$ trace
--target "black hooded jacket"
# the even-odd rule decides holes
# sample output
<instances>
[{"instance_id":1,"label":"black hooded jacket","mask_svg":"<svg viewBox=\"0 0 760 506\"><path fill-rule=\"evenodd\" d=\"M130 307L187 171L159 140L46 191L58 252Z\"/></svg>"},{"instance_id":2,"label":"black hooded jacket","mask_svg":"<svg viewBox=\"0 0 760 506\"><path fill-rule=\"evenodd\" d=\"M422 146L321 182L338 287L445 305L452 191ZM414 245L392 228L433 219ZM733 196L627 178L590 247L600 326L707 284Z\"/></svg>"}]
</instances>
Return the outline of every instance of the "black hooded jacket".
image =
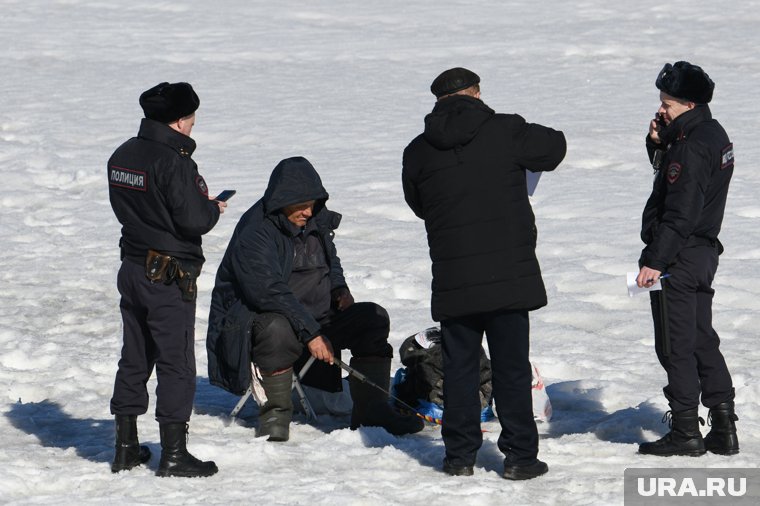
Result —
<instances>
[{"instance_id":1,"label":"black hooded jacket","mask_svg":"<svg viewBox=\"0 0 760 506\"><path fill-rule=\"evenodd\" d=\"M207 186L191 156L197 146L192 138L174 130L165 124L149 119L143 119L137 137L130 139L119 147L108 161L109 194L112 207L117 218L122 225L122 248L126 256L143 262L149 248L200 265L204 261L201 236L211 230L218 221L220 213L216 203L209 200Z\"/></svg>"},{"instance_id":2,"label":"black hooded jacket","mask_svg":"<svg viewBox=\"0 0 760 506\"><path fill-rule=\"evenodd\" d=\"M294 238L297 232L281 211L286 206L312 200L316 201L312 221L316 224L330 269L329 276L332 290L346 285L341 265L333 241L334 231L338 226L342 215L328 210L325 205L328 196L315 169L305 158L295 157L281 161L273 171L263 198L254 204L241 218L234 232L218 270L211 301L207 339L209 378L211 383L236 394L242 394L250 384L251 340L252 318L255 313L275 312L287 318L299 339L305 343L320 334L320 325L306 306L299 301L288 284L293 268L294 250Z\"/></svg>"},{"instance_id":3,"label":"black hooded jacket","mask_svg":"<svg viewBox=\"0 0 760 506\"><path fill-rule=\"evenodd\" d=\"M528 197L525 170L546 171L555 169L565 156L566 144L562 132L526 122L520 115L495 113L480 100L469 96L457 95L438 101L431 113L426 116L424 133L415 138L404 151L402 180L406 201L417 216L425 220L433 272L431 309L433 319L437 321L455 317L503 309L536 309L546 304L546 295L535 250L537 236L534 217Z\"/></svg>"},{"instance_id":4,"label":"black hooded jacket","mask_svg":"<svg viewBox=\"0 0 760 506\"><path fill-rule=\"evenodd\" d=\"M721 125L713 118L708 105L699 106L680 115L658 134L663 144L655 144L647 134L646 143L650 161L654 159L656 150L663 150L663 158L656 173L652 192L643 211L641 238L646 245L639 260L639 264L663 272L676 261L678 253L684 248L704 244L717 243L723 219L729 185L734 166L733 146Z\"/></svg>"}]
</instances>

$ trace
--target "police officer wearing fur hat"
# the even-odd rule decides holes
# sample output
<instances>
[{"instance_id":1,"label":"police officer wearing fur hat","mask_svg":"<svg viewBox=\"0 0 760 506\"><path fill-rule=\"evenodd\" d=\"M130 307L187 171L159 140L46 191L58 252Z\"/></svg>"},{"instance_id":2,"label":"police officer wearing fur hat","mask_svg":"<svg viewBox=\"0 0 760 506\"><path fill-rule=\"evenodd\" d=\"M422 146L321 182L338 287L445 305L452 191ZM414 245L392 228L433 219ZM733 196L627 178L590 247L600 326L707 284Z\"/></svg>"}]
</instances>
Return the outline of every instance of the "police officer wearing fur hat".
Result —
<instances>
[{"instance_id":1,"label":"police officer wearing fur hat","mask_svg":"<svg viewBox=\"0 0 760 506\"><path fill-rule=\"evenodd\" d=\"M431 91L438 99L431 113L426 116L424 132L415 138L404 151L402 180L406 203L425 222L433 273L431 310L433 319L441 322L443 361L443 386L444 408L442 435L446 452L442 470L451 475L472 475L478 449L483 444L480 426L480 353L483 334L487 336L493 374L493 392L502 429L497 446L505 454L503 477L512 480L530 479L546 473L549 467L538 458L538 431L533 417L531 389L532 371L529 359L529 312L548 303L535 250L537 235L526 183L526 171L551 171L563 160L567 148L563 133L541 125L528 123L518 114L497 114L481 100L478 75L461 67L444 71L432 82Z\"/></svg>"},{"instance_id":2,"label":"police officer wearing fur hat","mask_svg":"<svg viewBox=\"0 0 760 506\"><path fill-rule=\"evenodd\" d=\"M186 450L187 428L193 405L196 377L194 332L196 281L204 261L200 237L215 226L226 204L209 198L206 184L191 156L196 146L191 134L200 100L190 84L164 82L142 93L139 100L145 114L137 136L125 142L113 154L107 163L110 203L123 229L120 242L122 262L118 275L118 287L121 297L120 307L123 321L123 345L110 406L116 425L115 456L111 468L113 472L128 470L148 461L151 455L148 447L138 445L136 418L148 410L147 383L155 365L158 382L156 393L156 419L159 423L162 450L157 476L209 476L217 472L216 463L199 461Z\"/></svg>"},{"instance_id":3,"label":"police officer wearing fur hat","mask_svg":"<svg viewBox=\"0 0 760 506\"><path fill-rule=\"evenodd\" d=\"M700 67L683 61L663 66L655 83L660 92L661 105L654 119L650 123L645 145L655 172L654 186L643 213L641 237L646 245L639 260L638 287L648 287L660 280L663 290L650 292L657 356L667 375L667 385L663 390L670 406L671 430L656 442L641 443L638 453L662 456L683 455L699 456L707 451L725 455L737 454L739 450L735 424L734 391L731 377L719 347L721 341L712 326L713 281L723 247L718 239L734 164L733 146L722 126L712 116L708 105L713 95L714 83ZM700 402L709 409L708 417L709 432L703 439L698 411Z\"/></svg>"}]
</instances>

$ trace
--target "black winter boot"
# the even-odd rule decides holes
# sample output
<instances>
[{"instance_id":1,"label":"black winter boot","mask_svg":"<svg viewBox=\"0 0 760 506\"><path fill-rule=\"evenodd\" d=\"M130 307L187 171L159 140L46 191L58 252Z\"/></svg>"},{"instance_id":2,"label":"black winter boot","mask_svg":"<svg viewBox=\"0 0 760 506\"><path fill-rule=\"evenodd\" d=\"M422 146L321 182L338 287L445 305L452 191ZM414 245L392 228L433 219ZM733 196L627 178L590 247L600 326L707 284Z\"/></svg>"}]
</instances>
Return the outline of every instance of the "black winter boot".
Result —
<instances>
[{"instance_id":1,"label":"black winter boot","mask_svg":"<svg viewBox=\"0 0 760 506\"><path fill-rule=\"evenodd\" d=\"M388 402L389 395L350 374L349 379L349 386L353 403L351 418L351 429L355 430L360 426L378 426L395 435L401 435L419 432L424 428L424 421L420 418L413 414L401 414L394 410ZM391 358L379 357L357 358L351 358L350 366L363 375L370 381L380 387L387 392L390 386L390 374Z\"/></svg>"},{"instance_id":2,"label":"black winter boot","mask_svg":"<svg viewBox=\"0 0 760 506\"><path fill-rule=\"evenodd\" d=\"M134 415L115 415L115 454L111 469L114 474L123 470L129 470L146 462L151 458L151 453L148 447L139 445L136 422L138 416Z\"/></svg>"},{"instance_id":3,"label":"black winter boot","mask_svg":"<svg viewBox=\"0 0 760 506\"><path fill-rule=\"evenodd\" d=\"M699 456L706 453L705 444L698 425L705 422L698 415L698 407L690 409L677 412L667 411L663 417L663 423L670 418L669 424L670 432L660 439L654 442L647 442L640 444L638 452L642 454L661 456Z\"/></svg>"},{"instance_id":4,"label":"black winter boot","mask_svg":"<svg viewBox=\"0 0 760 506\"><path fill-rule=\"evenodd\" d=\"M278 442L289 441L289 427L293 413L292 391L293 381L293 371L291 369L283 373L271 376L262 376L262 382L267 398L266 402L259 412L259 424L255 437L269 436L267 441Z\"/></svg>"},{"instance_id":5,"label":"black winter boot","mask_svg":"<svg viewBox=\"0 0 760 506\"><path fill-rule=\"evenodd\" d=\"M161 457L156 475L162 477L174 476L181 477L205 477L210 476L218 472L218 468L213 461L202 461L196 458L187 451L186 447L188 428L187 423L160 424L160 434L162 450Z\"/></svg>"},{"instance_id":6,"label":"black winter boot","mask_svg":"<svg viewBox=\"0 0 760 506\"><path fill-rule=\"evenodd\" d=\"M704 439L705 446L707 450L713 453L724 455L733 455L739 453L739 446L735 423L739 419L734 411L734 400L719 404L709 410L707 423L712 427L710 431Z\"/></svg>"}]
</instances>

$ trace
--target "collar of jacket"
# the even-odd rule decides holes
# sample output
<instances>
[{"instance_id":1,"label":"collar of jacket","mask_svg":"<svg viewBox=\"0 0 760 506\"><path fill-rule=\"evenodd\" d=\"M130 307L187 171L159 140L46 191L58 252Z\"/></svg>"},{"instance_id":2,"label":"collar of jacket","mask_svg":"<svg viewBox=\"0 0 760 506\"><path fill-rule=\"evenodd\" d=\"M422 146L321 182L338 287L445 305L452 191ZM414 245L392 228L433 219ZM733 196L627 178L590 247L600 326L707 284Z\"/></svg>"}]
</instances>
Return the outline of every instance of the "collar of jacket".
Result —
<instances>
[{"instance_id":1,"label":"collar of jacket","mask_svg":"<svg viewBox=\"0 0 760 506\"><path fill-rule=\"evenodd\" d=\"M152 141L164 144L176 151L183 156L191 156L196 148L196 144L193 139L173 129L166 124L153 120L147 118L143 118L139 130L138 137Z\"/></svg>"},{"instance_id":2,"label":"collar of jacket","mask_svg":"<svg viewBox=\"0 0 760 506\"><path fill-rule=\"evenodd\" d=\"M687 139L692 130L699 124L712 119L711 111L707 104L698 104L695 108L685 112L679 116L658 135L662 141L668 145L678 140Z\"/></svg>"},{"instance_id":3,"label":"collar of jacket","mask_svg":"<svg viewBox=\"0 0 760 506\"><path fill-rule=\"evenodd\" d=\"M319 210L309 221L305 227L307 231L315 229L321 233L330 233L338 228L342 218L341 214L330 210L323 206ZM292 224L282 212L278 211L267 216L283 233L290 237L295 237L301 233L302 228Z\"/></svg>"}]
</instances>

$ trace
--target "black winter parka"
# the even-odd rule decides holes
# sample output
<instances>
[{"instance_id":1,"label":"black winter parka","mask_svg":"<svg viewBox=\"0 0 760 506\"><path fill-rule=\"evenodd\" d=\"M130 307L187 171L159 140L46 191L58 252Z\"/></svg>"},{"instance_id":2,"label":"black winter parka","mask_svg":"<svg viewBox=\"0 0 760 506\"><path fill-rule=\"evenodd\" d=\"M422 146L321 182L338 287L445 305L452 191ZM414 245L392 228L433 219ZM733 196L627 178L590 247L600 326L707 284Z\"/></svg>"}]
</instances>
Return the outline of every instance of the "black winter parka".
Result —
<instances>
[{"instance_id":1,"label":"black winter parka","mask_svg":"<svg viewBox=\"0 0 760 506\"><path fill-rule=\"evenodd\" d=\"M729 186L734 166L733 146L721 125L713 118L708 105L699 106L680 115L658 134L662 142L658 146L647 134L646 145L650 160L654 160L656 150L662 150L664 156L656 172L652 192L643 211L641 237L645 245L638 264L663 272L676 261L679 252L684 248L707 243L719 244L718 237L722 224Z\"/></svg>"},{"instance_id":2,"label":"black winter parka","mask_svg":"<svg viewBox=\"0 0 760 506\"><path fill-rule=\"evenodd\" d=\"M564 157L566 145L563 133L540 125L528 123L516 114L497 114L480 100L469 96L456 95L437 102L432 112L425 117L425 132L413 140L404 151L402 179L406 201L417 216L424 219L432 264L432 318L437 321L455 317L503 309L536 309L546 304L546 294L535 252L537 235L534 216L528 197L525 170L548 171L555 169Z\"/></svg>"},{"instance_id":3,"label":"black winter parka","mask_svg":"<svg viewBox=\"0 0 760 506\"><path fill-rule=\"evenodd\" d=\"M115 151L107 163L111 207L122 226L122 248L126 256L143 261L149 248L196 264L202 264L204 260L201 236L211 230L219 219L220 213L217 203L209 200L207 186L191 156L196 146L194 140L162 123L148 119L143 119L137 137L128 140Z\"/></svg>"},{"instance_id":4,"label":"black winter parka","mask_svg":"<svg viewBox=\"0 0 760 506\"><path fill-rule=\"evenodd\" d=\"M237 225L218 270L211 301L207 338L208 366L210 383L236 394L241 395L250 384L251 334L254 314L272 312L280 314L288 319L297 337L305 343L320 334L320 325L293 293L288 283L292 270L294 254L294 228L281 211L286 206L312 200L316 201L313 217L329 263L331 290L346 286L342 268L333 241L334 231L340 223L341 215L327 209L324 204L328 196L315 169L305 158L295 157L281 161L272 173L264 196L243 215Z\"/></svg>"}]
</instances>

